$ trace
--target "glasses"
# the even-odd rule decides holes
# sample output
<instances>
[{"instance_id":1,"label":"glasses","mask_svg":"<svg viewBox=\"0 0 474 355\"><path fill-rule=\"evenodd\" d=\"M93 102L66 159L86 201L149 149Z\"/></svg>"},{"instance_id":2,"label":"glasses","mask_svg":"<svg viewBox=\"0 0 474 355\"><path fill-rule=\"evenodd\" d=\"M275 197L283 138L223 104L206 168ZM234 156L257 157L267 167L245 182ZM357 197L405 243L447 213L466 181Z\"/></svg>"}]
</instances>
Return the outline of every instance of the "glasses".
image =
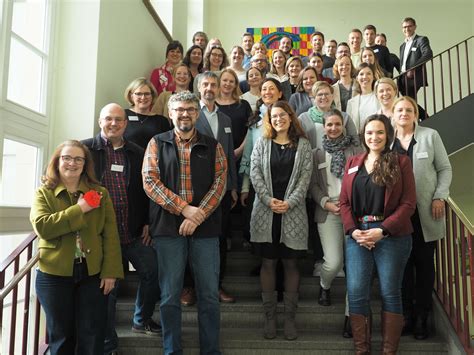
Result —
<instances>
[{"instance_id":1,"label":"glasses","mask_svg":"<svg viewBox=\"0 0 474 355\"><path fill-rule=\"evenodd\" d=\"M253 62L260 63L266 62L266 59L254 59Z\"/></svg>"},{"instance_id":2,"label":"glasses","mask_svg":"<svg viewBox=\"0 0 474 355\"><path fill-rule=\"evenodd\" d=\"M194 107L190 107L186 108L178 107L180 108L173 108L174 111L181 115L185 113L186 112L190 115L194 114L198 112L198 109Z\"/></svg>"},{"instance_id":3,"label":"glasses","mask_svg":"<svg viewBox=\"0 0 474 355\"><path fill-rule=\"evenodd\" d=\"M132 94L135 96L138 97L149 97L151 96L151 92L136 92Z\"/></svg>"},{"instance_id":4,"label":"glasses","mask_svg":"<svg viewBox=\"0 0 474 355\"><path fill-rule=\"evenodd\" d=\"M211 56L219 58L223 58L223 54L219 53L211 53Z\"/></svg>"},{"instance_id":5,"label":"glasses","mask_svg":"<svg viewBox=\"0 0 474 355\"><path fill-rule=\"evenodd\" d=\"M121 124L125 122L125 118L121 117L113 117L108 116L106 117L100 118L108 123L112 123L114 120L116 124Z\"/></svg>"},{"instance_id":6,"label":"glasses","mask_svg":"<svg viewBox=\"0 0 474 355\"><path fill-rule=\"evenodd\" d=\"M331 93L319 93L315 96L319 98L325 97L328 97L332 95Z\"/></svg>"},{"instance_id":7,"label":"glasses","mask_svg":"<svg viewBox=\"0 0 474 355\"><path fill-rule=\"evenodd\" d=\"M271 115L271 119L276 119L278 118L283 119L287 119L289 116L289 114L285 112L283 112L279 114L273 114Z\"/></svg>"},{"instance_id":8,"label":"glasses","mask_svg":"<svg viewBox=\"0 0 474 355\"><path fill-rule=\"evenodd\" d=\"M73 162L78 165L84 165L84 164L86 160L84 157L73 157L69 155L62 155L61 157L62 161L69 164Z\"/></svg>"}]
</instances>

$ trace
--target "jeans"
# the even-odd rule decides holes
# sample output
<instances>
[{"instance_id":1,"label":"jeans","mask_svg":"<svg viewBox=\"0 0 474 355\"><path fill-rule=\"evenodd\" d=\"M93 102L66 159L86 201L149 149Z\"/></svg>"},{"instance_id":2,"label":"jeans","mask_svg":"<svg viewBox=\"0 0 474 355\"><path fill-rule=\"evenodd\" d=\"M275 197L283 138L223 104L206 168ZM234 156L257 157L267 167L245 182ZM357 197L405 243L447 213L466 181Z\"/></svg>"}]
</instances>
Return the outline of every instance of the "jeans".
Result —
<instances>
[{"instance_id":1,"label":"jeans","mask_svg":"<svg viewBox=\"0 0 474 355\"><path fill-rule=\"evenodd\" d=\"M412 246L412 238L410 234L405 236L391 236L382 239L376 243L374 248L369 250L361 246L351 237L348 238L346 244L346 263L347 285L349 305L349 312L353 314L361 314L368 317L371 309L369 305L372 280L375 266L377 271L380 284L383 311L393 313L402 314L401 288L404 271ZM359 230L365 230L379 227L381 222L359 223Z\"/></svg>"},{"instance_id":2,"label":"jeans","mask_svg":"<svg viewBox=\"0 0 474 355\"><path fill-rule=\"evenodd\" d=\"M104 334L106 314L106 306L107 298L100 287L100 280L99 275L88 276L86 262L75 264L73 276L67 277L48 274L37 270L36 285L36 290L40 303L45 311L50 351L50 355L70 355L74 354L87 355L102 355L104 346Z\"/></svg>"},{"instance_id":3,"label":"jeans","mask_svg":"<svg viewBox=\"0 0 474 355\"><path fill-rule=\"evenodd\" d=\"M219 275L219 237L200 238L172 236L153 237L153 245L158 256L159 272L159 282L161 290L161 297L160 312L162 325L163 343L164 354L182 354L181 335L181 308L180 297L183 284L184 270L189 257L194 278L197 297L200 350L200 354L221 354L219 350L220 315L218 291Z\"/></svg>"},{"instance_id":4,"label":"jeans","mask_svg":"<svg viewBox=\"0 0 474 355\"><path fill-rule=\"evenodd\" d=\"M127 262L130 262L136 270L139 278L139 281L135 303L135 308L133 320L133 324L138 325L142 325L147 321L151 319L155 309L155 305L159 298L158 272L156 252L153 247L144 245L140 237L127 245L121 245L123 259ZM115 328L115 318L118 287L118 282L109 295L107 310L107 315L106 336L104 353L107 354L117 349L118 345L118 337Z\"/></svg>"}]
</instances>

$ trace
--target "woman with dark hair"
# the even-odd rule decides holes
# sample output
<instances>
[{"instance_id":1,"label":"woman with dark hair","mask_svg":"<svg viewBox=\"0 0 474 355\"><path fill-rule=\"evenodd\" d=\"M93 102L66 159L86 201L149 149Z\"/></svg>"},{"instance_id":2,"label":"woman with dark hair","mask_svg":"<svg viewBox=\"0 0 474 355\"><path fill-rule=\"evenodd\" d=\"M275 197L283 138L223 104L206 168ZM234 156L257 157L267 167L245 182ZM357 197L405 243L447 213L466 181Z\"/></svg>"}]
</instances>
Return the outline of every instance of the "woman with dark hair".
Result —
<instances>
[{"instance_id":1,"label":"woman with dark hair","mask_svg":"<svg viewBox=\"0 0 474 355\"><path fill-rule=\"evenodd\" d=\"M227 55L223 48L219 46L211 46L209 51L205 52L203 68L203 72L211 71L219 75L221 71L225 68L229 66ZM194 80L193 87L193 92L197 94L199 91L197 86L198 84L200 75L198 74Z\"/></svg>"},{"instance_id":2,"label":"woman with dark hair","mask_svg":"<svg viewBox=\"0 0 474 355\"><path fill-rule=\"evenodd\" d=\"M335 107L345 113L347 109L347 102L353 97L357 95L357 86L356 81L352 78L355 74L355 69L351 59L349 55L344 55L336 59L333 69L334 76L337 81L333 85L334 97L334 101Z\"/></svg>"},{"instance_id":3,"label":"woman with dark hair","mask_svg":"<svg viewBox=\"0 0 474 355\"><path fill-rule=\"evenodd\" d=\"M308 62L307 66L309 66L315 68L317 73L317 81L325 81L331 84L333 83L332 79L326 77L322 75L324 62L323 56L321 53L317 52L312 52L308 58Z\"/></svg>"},{"instance_id":4,"label":"woman with dark hair","mask_svg":"<svg viewBox=\"0 0 474 355\"><path fill-rule=\"evenodd\" d=\"M262 82L263 82L264 76L263 72L259 68L252 67L247 70L246 75L246 80L249 86L249 91L241 95L241 99L245 100L251 105L252 112L256 110L256 106L257 102L260 98L260 90Z\"/></svg>"},{"instance_id":5,"label":"woman with dark hair","mask_svg":"<svg viewBox=\"0 0 474 355\"><path fill-rule=\"evenodd\" d=\"M150 140L155 135L167 131L171 128L169 120L161 114L157 114L151 109L157 98L156 92L152 84L145 78L137 78L129 84L124 93L124 97L130 103L130 108L124 110L128 118L128 123L124 135L126 139L139 145L145 150ZM166 95L166 91L160 94L160 97Z\"/></svg>"},{"instance_id":6,"label":"woman with dark hair","mask_svg":"<svg viewBox=\"0 0 474 355\"><path fill-rule=\"evenodd\" d=\"M358 132L360 133L368 116L376 113L381 108L374 91L375 77L374 70L372 66L366 63L361 63L358 68L356 74L356 78L358 90L358 94L347 102L347 108L346 112L350 115L355 125Z\"/></svg>"},{"instance_id":7,"label":"woman with dark hair","mask_svg":"<svg viewBox=\"0 0 474 355\"><path fill-rule=\"evenodd\" d=\"M348 158L342 182L340 198L340 210L345 233L348 237L345 245L346 277L350 317L356 354L369 354L371 350L371 331L370 298L373 273L378 272L382 302L382 353L387 354L396 354L403 325L401 290L403 274L411 250L413 229L410 219L416 209L416 194L414 177L409 158L391 151L390 146L394 136L394 129L387 116L375 114L368 117L361 132L366 153Z\"/></svg>"},{"instance_id":8,"label":"woman with dark hair","mask_svg":"<svg viewBox=\"0 0 474 355\"><path fill-rule=\"evenodd\" d=\"M277 260L282 259L285 278L284 286L285 290L283 297L285 309L284 333L286 340L293 340L297 338L295 322L300 276L297 264L297 259L304 256L307 248L308 230L308 221L304 202L311 176L312 164L311 148L293 110L285 101L277 101L269 108L263 120L263 135L256 143L252 153L250 175L256 193L251 220L251 240L255 254L262 257L260 277L265 318L264 337L268 339L276 338L276 308L277 304L276 279L276 270Z\"/></svg>"},{"instance_id":9,"label":"woman with dark hair","mask_svg":"<svg viewBox=\"0 0 474 355\"><path fill-rule=\"evenodd\" d=\"M393 116L392 120L396 130L396 136L392 149L402 155L408 156L411 160L416 184L417 208L411 219L414 228L413 237L413 247L405 270L402 291L405 325L404 330L405 334L412 333L416 339L421 340L425 339L429 336L428 317L432 307L432 293L435 277L434 254L437 241L446 236L445 202L449 195L449 188L452 177L452 171L449 159L442 141L437 131L426 127L418 126L418 104L410 97L406 96L396 99L393 106Z\"/></svg>"},{"instance_id":10,"label":"woman with dark hair","mask_svg":"<svg viewBox=\"0 0 474 355\"><path fill-rule=\"evenodd\" d=\"M289 100L289 104L298 116L303 113L308 111L311 107L313 103L313 97L312 90L313 86L317 81L317 73L316 68L309 66L306 67L300 72L298 80L299 83L294 94L292 94Z\"/></svg>"},{"instance_id":11,"label":"woman with dark hair","mask_svg":"<svg viewBox=\"0 0 474 355\"><path fill-rule=\"evenodd\" d=\"M172 41L167 45L166 52L166 62L160 67L153 70L151 74L150 81L154 86L156 90L158 95L164 91L175 91L175 84L172 75L173 68L181 62L183 55L183 48L182 44L178 41Z\"/></svg>"},{"instance_id":12,"label":"woman with dark hair","mask_svg":"<svg viewBox=\"0 0 474 355\"><path fill-rule=\"evenodd\" d=\"M191 72L192 78L191 83L197 75L203 71L203 62L204 52L202 48L198 45L193 45L188 49L184 58L182 62L183 64L187 65Z\"/></svg>"},{"instance_id":13,"label":"woman with dark hair","mask_svg":"<svg viewBox=\"0 0 474 355\"><path fill-rule=\"evenodd\" d=\"M103 354L106 318L107 296L114 287L116 279L123 278L123 273L120 244L114 211L108 191L99 184L95 177L92 157L87 147L78 141L72 140L60 144L55 150L49 162L42 180L42 185L37 191L31 208L30 221L39 238L38 247L40 257L36 280L36 291L40 302L46 314L49 350L52 355L61 354Z\"/></svg>"}]
</instances>

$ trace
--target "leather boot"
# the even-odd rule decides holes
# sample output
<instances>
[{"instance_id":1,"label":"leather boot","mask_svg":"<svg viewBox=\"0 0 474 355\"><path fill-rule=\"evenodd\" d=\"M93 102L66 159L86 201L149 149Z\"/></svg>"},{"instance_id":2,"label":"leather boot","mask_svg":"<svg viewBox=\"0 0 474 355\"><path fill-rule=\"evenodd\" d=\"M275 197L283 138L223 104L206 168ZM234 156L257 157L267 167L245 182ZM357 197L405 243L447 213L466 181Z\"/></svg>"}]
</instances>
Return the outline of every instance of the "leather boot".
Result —
<instances>
[{"instance_id":1,"label":"leather boot","mask_svg":"<svg viewBox=\"0 0 474 355\"><path fill-rule=\"evenodd\" d=\"M295 317L297 308L298 300L298 293L294 292L284 292L284 313L285 317L284 322L284 335L287 340L293 340L297 339L297 332L295 322Z\"/></svg>"},{"instance_id":2,"label":"leather boot","mask_svg":"<svg viewBox=\"0 0 474 355\"><path fill-rule=\"evenodd\" d=\"M276 316L277 300L277 291L272 291L270 292L262 292L262 296L265 322L264 325L264 330L263 334L265 339L274 339L276 336L276 330L277 320Z\"/></svg>"},{"instance_id":3,"label":"leather boot","mask_svg":"<svg viewBox=\"0 0 474 355\"><path fill-rule=\"evenodd\" d=\"M404 318L402 314L398 314L389 312L382 312L382 353L385 355L396 355L400 338L404 324Z\"/></svg>"},{"instance_id":4,"label":"leather boot","mask_svg":"<svg viewBox=\"0 0 474 355\"><path fill-rule=\"evenodd\" d=\"M355 353L358 355L365 355L371 353L371 330L370 317L359 314L350 314L350 319L352 328L353 338L355 349Z\"/></svg>"}]
</instances>

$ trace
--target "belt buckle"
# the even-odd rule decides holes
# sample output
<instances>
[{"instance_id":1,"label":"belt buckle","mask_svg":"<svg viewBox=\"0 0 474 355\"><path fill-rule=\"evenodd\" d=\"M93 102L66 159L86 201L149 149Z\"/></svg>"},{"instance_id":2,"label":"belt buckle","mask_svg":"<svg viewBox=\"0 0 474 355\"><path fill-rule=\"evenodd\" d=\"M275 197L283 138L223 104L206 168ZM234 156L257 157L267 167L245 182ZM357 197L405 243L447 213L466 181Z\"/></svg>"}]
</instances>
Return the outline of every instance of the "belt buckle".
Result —
<instances>
[{"instance_id":1,"label":"belt buckle","mask_svg":"<svg viewBox=\"0 0 474 355\"><path fill-rule=\"evenodd\" d=\"M370 222L370 218L369 217L371 216L366 215L362 217L362 221L365 223L366 223Z\"/></svg>"}]
</instances>

